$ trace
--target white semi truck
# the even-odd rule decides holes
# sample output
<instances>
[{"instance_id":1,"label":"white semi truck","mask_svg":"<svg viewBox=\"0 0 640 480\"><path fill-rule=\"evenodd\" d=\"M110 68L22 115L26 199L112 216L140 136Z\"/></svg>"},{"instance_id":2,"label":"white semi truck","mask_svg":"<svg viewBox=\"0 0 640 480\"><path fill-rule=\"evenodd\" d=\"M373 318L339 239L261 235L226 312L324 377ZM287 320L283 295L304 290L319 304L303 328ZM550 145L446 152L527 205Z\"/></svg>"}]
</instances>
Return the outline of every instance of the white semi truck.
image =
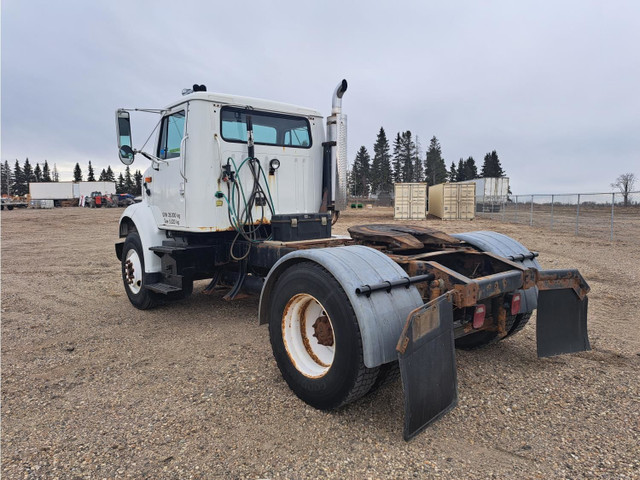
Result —
<instances>
[{"instance_id":1,"label":"white semi truck","mask_svg":"<svg viewBox=\"0 0 640 480\"><path fill-rule=\"evenodd\" d=\"M589 287L577 270L542 270L534 253L513 239L494 232L472 232L450 236L431 228L400 224L350 227L350 237L331 235L331 226L346 204L346 117L342 112L342 98L348 87L345 79L337 85L325 129L320 111L254 98L209 93L202 84L182 92L183 96L162 109L119 109L116 116L119 157L129 166L138 155L152 162L144 173L143 202L128 207L121 216L116 254L121 262L124 288L131 303L140 310L191 295L194 280L211 279L206 291L220 284L229 286L225 298L232 299L241 291L260 293L259 322L267 324L274 357L286 382L299 398L318 409L335 409L361 398L401 372L405 401L404 439L409 439L457 404L457 384L454 348L476 348L504 339L522 330L537 307L538 355L545 356L590 349L587 333L587 295ZM150 151L132 148L130 112L136 110L159 114L157 138Z\"/></svg>"}]
</instances>

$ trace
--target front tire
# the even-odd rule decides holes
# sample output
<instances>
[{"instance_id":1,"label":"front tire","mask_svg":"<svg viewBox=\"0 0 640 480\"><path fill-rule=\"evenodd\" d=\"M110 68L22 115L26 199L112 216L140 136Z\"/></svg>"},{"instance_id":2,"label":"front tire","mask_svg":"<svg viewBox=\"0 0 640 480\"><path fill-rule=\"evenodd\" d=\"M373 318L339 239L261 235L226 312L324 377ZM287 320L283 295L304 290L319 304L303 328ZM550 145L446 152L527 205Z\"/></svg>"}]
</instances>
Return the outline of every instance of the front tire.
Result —
<instances>
[{"instance_id":1,"label":"front tire","mask_svg":"<svg viewBox=\"0 0 640 480\"><path fill-rule=\"evenodd\" d=\"M124 243L121 263L122 277L125 290L129 299L133 306L141 310L149 309L154 307L159 303L157 295L146 288L144 282L144 258L141 240L137 232L133 231L128 234Z\"/></svg>"},{"instance_id":2,"label":"front tire","mask_svg":"<svg viewBox=\"0 0 640 480\"><path fill-rule=\"evenodd\" d=\"M312 262L302 262L289 267L276 281L268 311L270 339L274 356L285 381L297 396L311 406L323 410L332 410L354 401L367 394L377 379L379 368L368 368L364 365L362 341L357 319L347 295L334 277L321 266Z\"/></svg>"}]
</instances>

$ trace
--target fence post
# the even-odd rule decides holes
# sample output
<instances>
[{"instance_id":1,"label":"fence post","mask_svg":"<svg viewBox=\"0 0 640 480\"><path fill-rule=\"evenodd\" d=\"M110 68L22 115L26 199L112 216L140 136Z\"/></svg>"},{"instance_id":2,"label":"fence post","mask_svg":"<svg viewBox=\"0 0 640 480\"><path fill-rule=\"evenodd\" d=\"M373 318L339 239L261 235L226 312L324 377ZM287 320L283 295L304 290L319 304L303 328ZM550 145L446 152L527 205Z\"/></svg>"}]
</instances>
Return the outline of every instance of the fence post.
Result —
<instances>
[{"instance_id":1,"label":"fence post","mask_svg":"<svg viewBox=\"0 0 640 480\"><path fill-rule=\"evenodd\" d=\"M531 195L531 201L530 218L530 226L533 226L533 209L534 195Z\"/></svg>"},{"instance_id":2,"label":"fence post","mask_svg":"<svg viewBox=\"0 0 640 480\"><path fill-rule=\"evenodd\" d=\"M554 210L554 196L552 193L551 198L551 229L553 229L554 217L553 218Z\"/></svg>"},{"instance_id":3,"label":"fence post","mask_svg":"<svg viewBox=\"0 0 640 480\"><path fill-rule=\"evenodd\" d=\"M614 237L614 214L615 196L615 192L613 192L612 195L611 215L611 223L610 236L610 240L613 241Z\"/></svg>"},{"instance_id":4,"label":"fence post","mask_svg":"<svg viewBox=\"0 0 640 480\"><path fill-rule=\"evenodd\" d=\"M514 223L518 223L518 195L516 195L515 198L515 214Z\"/></svg>"},{"instance_id":5,"label":"fence post","mask_svg":"<svg viewBox=\"0 0 640 480\"><path fill-rule=\"evenodd\" d=\"M577 197L577 209L576 220L575 235L578 235L579 228L579 224L580 204L580 194L578 194Z\"/></svg>"}]
</instances>

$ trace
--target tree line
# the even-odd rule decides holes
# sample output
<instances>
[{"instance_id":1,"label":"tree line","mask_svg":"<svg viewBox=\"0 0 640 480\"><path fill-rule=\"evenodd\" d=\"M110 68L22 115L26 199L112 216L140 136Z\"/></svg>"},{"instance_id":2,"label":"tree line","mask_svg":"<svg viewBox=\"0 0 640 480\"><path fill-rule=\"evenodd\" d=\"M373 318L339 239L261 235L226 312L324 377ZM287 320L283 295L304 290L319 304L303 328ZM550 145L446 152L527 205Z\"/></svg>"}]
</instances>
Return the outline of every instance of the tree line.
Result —
<instances>
[{"instance_id":1,"label":"tree line","mask_svg":"<svg viewBox=\"0 0 640 480\"><path fill-rule=\"evenodd\" d=\"M12 170L7 160L0 164L0 172L1 194L23 196L29 194L29 183L42 182L60 182L60 177L56 164L51 168L46 159L42 167L37 162L34 168L27 157L22 167L17 159ZM142 190L142 173L138 169L132 174L128 165L124 173L120 173L117 178L110 166L101 171L96 181L95 172L91 161L88 161L87 182L104 181L116 183L116 193L129 193L135 195L140 195ZM80 166L77 162L73 171L73 182L80 182L84 180L84 176Z\"/></svg>"},{"instance_id":2,"label":"tree line","mask_svg":"<svg viewBox=\"0 0 640 480\"><path fill-rule=\"evenodd\" d=\"M501 165L498 155L495 150L485 155L480 175L474 159L470 156L466 159L461 158L457 163L453 162L447 170L440 143L436 137L432 137L425 155L423 156L418 136L413 136L411 131L398 132L394 141L392 151L384 129L381 126L373 148L373 160L365 146L361 146L356 155L353 166L348 175L348 191L351 196L365 196L391 192L394 183L425 182L431 185L447 182L458 182L483 177L502 177L506 174Z\"/></svg>"}]
</instances>

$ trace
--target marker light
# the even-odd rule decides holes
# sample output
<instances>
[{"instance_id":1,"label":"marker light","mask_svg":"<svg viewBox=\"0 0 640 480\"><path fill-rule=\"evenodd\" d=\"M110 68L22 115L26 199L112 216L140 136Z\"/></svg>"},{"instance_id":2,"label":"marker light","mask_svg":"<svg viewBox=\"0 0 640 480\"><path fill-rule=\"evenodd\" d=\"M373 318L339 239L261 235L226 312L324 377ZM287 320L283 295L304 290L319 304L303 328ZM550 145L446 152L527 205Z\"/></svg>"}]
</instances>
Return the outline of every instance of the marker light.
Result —
<instances>
[{"instance_id":1,"label":"marker light","mask_svg":"<svg viewBox=\"0 0 640 480\"><path fill-rule=\"evenodd\" d=\"M484 325L485 317L486 310L484 305L477 305L474 312L473 321L473 328L475 329L479 329Z\"/></svg>"}]
</instances>

